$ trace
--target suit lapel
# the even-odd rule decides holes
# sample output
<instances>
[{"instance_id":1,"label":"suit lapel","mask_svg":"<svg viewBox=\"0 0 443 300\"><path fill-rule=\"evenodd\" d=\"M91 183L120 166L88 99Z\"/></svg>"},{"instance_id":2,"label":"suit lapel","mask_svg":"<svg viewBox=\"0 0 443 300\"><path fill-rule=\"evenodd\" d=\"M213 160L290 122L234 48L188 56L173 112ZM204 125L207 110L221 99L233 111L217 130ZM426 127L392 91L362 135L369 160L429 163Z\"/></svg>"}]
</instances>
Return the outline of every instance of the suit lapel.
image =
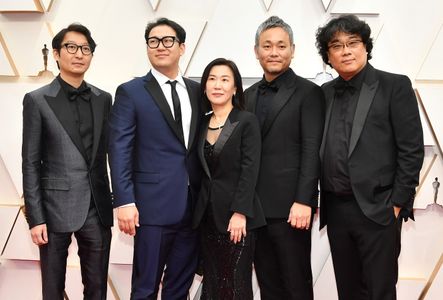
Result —
<instances>
[{"instance_id":1,"label":"suit lapel","mask_svg":"<svg viewBox=\"0 0 443 300\"><path fill-rule=\"evenodd\" d=\"M104 108L105 108L103 95L97 95L92 92L91 99L91 104L93 116L93 142L92 155L90 165L92 166L95 159L101 136L103 121L104 112Z\"/></svg>"},{"instance_id":2,"label":"suit lapel","mask_svg":"<svg viewBox=\"0 0 443 300\"><path fill-rule=\"evenodd\" d=\"M188 79L184 78L184 81L189 95L192 112L191 116L191 120L189 136L188 141L188 151L190 151L192 147L195 137L197 130L198 121L199 115L199 101L200 99L199 94L199 90L195 89L192 88L189 84Z\"/></svg>"},{"instance_id":3,"label":"suit lapel","mask_svg":"<svg viewBox=\"0 0 443 300\"><path fill-rule=\"evenodd\" d=\"M169 106L161 88L156 79L152 75L150 72L146 77L146 81L145 88L149 94L150 94L164 116L168 124L175 134L180 141L184 144L183 129L179 128L173 117L170 106Z\"/></svg>"},{"instance_id":4,"label":"suit lapel","mask_svg":"<svg viewBox=\"0 0 443 300\"><path fill-rule=\"evenodd\" d=\"M199 158L201 162L203 168L208 178L211 178L211 174L204 155L204 149L207 133L207 129L209 122L210 116L206 118L205 118L203 122L202 123L202 128L199 140L198 150Z\"/></svg>"},{"instance_id":5,"label":"suit lapel","mask_svg":"<svg viewBox=\"0 0 443 300\"><path fill-rule=\"evenodd\" d=\"M354 150L360 136L368 113L374 98L376 92L378 87L379 81L375 79L375 71L369 64L365 80L362 85L361 91L359 97L353 122L349 144L348 157L349 158Z\"/></svg>"},{"instance_id":6,"label":"suit lapel","mask_svg":"<svg viewBox=\"0 0 443 300\"><path fill-rule=\"evenodd\" d=\"M320 158L323 159L324 152L326 141L327 133L329 129L329 126L332 109L334 102L334 96L335 90L333 86L335 85L331 84L329 87L324 90L325 94L326 104L325 123L325 127L323 133L322 141L320 149Z\"/></svg>"},{"instance_id":7,"label":"suit lapel","mask_svg":"<svg viewBox=\"0 0 443 300\"><path fill-rule=\"evenodd\" d=\"M256 84L257 85L253 86L248 94L249 95L246 100L247 100L246 107L247 105L247 110L255 114L257 97L258 95L258 85Z\"/></svg>"},{"instance_id":8,"label":"suit lapel","mask_svg":"<svg viewBox=\"0 0 443 300\"><path fill-rule=\"evenodd\" d=\"M217 163L221 152L222 152L223 148L230 137L236 126L238 125L239 121L235 121L236 119L237 112L234 108L228 117L220 134L214 146L214 152L213 154L215 163Z\"/></svg>"},{"instance_id":9,"label":"suit lapel","mask_svg":"<svg viewBox=\"0 0 443 300\"><path fill-rule=\"evenodd\" d=\"M295 79L295 75L291 70L291 73L285 81L283 85L279 88L277 93L274 98L269 109L269 111L263 125L262 130L262 138L266 135L272 124L275 118L276 118L280 111L289 100L291 95L293 94L296 88L295 83L296 77Z\"/></svg>"},{"instance_id":10,"label":"suit lapel","mask_svg":"<svg viewBox=\"0 0 443 300\"><path fill-rule=\"evenodd\" d=\"M53 111L55 115L67 133L86 161L88 161L87 157L80 134L78 127L75 122L74 116L71 110L69 101L62 89L56 78L50 85L50 90L47 95L44 96L49 106Z\"/></svg>"}]
</instances>

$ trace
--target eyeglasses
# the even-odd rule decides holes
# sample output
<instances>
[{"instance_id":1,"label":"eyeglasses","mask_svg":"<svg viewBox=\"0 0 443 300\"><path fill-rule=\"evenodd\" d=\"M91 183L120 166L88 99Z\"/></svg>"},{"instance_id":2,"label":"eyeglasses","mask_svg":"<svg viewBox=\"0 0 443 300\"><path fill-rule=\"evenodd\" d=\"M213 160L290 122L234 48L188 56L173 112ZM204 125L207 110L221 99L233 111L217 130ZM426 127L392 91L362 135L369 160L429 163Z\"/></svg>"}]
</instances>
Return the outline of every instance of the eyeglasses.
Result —
<instances>
[{"instance_id":1,"label":"eyeglasses","mask_svg":"<svg viewBox=\"0 0 443 300\"><path fill-rule=\"evenodd\" d=\"M345 46L349 49L356 49L362 42L362 40L357 40L350 40L344 43L339 42L335 43L332 44L328 46L328 49L333 51L334 52L338 52L344 50Z\"/></svg>"},{"instance_id":2,"label":"eyeglasses","mask_svg":"<svg viewBox=\"0 0 443 300\"><path fill-rule=\"evenodd\" d=\"M66 48L67 52L71 54L76 54L79 48L80 48L83 55L91 55L93 51L89 45L79 45L72 43L66 43L62 45L62 46Z\"/></svg>"},{"instance_id":3,"label":"eyeglasses","mask_svg":"<svg viewBox=\"0 0 443 300\"><path fill-rule=\"evenodd\" d=\"M174 36L165 36L161 38L156 37L152 37L148 38L147 43L148 47L152 49L156 49L159 47L160 43L160 41L165 48L172 48L176 40L179 44L179 40Z\"/></svg>"}]
</instances>

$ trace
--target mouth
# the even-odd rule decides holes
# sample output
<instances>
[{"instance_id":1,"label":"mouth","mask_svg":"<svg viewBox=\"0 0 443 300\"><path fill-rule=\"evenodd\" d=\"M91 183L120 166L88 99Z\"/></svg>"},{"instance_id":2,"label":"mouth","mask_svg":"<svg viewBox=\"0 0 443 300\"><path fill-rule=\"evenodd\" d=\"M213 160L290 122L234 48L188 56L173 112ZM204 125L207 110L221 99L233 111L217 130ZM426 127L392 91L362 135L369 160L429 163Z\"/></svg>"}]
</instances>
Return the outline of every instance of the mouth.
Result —
<instances>
[{"instance_id":1,"label":"mouth","mask_svg":"<svg viewBox=\"0 0 443 300\"><path fill-rule=\"evenodd\" d=\"M355 59L349 59L347 60L343 60L342 63L345 64L349 64L355 61L353 60Z\"/></svg>"},{"instance_id":2,"label":"mouth","mask_svg":"<svg viewBox=\"0 0 443 300\"><path fill-rule=\"evenodd\" d=\"M220 97L224 95L223 93L211 93L212 96L216 97Z\"/></svg>"}]
</instances>

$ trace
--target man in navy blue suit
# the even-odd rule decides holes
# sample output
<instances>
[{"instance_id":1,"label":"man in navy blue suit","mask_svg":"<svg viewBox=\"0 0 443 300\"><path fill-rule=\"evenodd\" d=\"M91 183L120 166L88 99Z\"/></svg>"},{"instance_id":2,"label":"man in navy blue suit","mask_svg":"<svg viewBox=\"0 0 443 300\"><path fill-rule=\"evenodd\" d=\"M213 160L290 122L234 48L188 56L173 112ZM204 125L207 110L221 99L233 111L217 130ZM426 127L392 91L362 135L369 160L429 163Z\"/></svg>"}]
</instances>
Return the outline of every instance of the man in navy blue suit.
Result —
<instances>
[{"instance_id":1,"label":"man in navy blue suit","mask_svg":"<svg viewBox=\"0 0 443 300\"><path fill-rule=\"evenodd\" d=\"M117 89L110 121L110 138L109 151L114 199L120 230L134 237L134 252L131 299L156 299L163 272L162 299L186 299L189 288L192 283L197 263L197 234L191 228L191 219L193 203L199 188L200 172L195 142L199 123L199 84L181 76L179 70L179 59L184 54L186 33L179 24L164 17L148 24L145 31L148 57L153 69L145 76L134 79L121 85Z\"/></svg>"}]
</instances>

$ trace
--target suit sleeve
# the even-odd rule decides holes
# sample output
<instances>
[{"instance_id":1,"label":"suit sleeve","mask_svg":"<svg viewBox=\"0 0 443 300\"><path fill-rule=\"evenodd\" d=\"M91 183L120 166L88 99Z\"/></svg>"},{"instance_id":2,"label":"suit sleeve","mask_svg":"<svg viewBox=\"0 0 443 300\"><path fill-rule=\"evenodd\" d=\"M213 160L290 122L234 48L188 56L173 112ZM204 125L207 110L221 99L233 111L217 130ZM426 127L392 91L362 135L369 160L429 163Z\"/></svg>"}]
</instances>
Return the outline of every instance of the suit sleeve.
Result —
<instances>
[{"instance_id":1,"label":"suit sleeve","mask_svg":"<svg viewBox=\"0 0 443 300\"><path fill-rule=\"evenodd\" d=\"M253 204L255 193L255 189L258 177L260 163L261 145L261 135L258 121L254 115L248 114L249 118L245 119L245 125L242 132L241 143L241 169L238 184L235 193L234 199L231 206L231 211L243 214L249 217L253 217Z\"/></svg>"},{"instance_id":2,"label":"suit sleeve","mask_svg":"<svg viewBox=\"0 0 443 300\"><path fill-rule=\"evenodd\" d=\"M423 134L417 101L410 81L406 76L400 76L394 86L390 107L390 117L393 130L397 153L397 165L391 197L392 204L408 209L409 215L412 211L415 194L415 189L419 182L419 173L422 166L424 154Z\"/></svg>"},{"instance_id":3,"label":"suit sleeve","mask_svg":"<svg viewBox=\"0 0 443 300\"><path fill-rule=\"evenodd\" d=\"M41 156L42 140L42 120L38 106L31 94L26 94L23 101L23 131L22 154L23 189L26 212L26 217L30 228L40 224L46 223L40 185Z\"/></svg>"},{"instance_id":4,"label":"suit sleeve","mask_svg":"<svg viewBox=\"0 0 443 300\"><path fill-rule=\"evenodd\" d=\"M136 114L133 101L126 92L123 86L119 86L117 89L114 103L111 111L109 123L109 142L108 146L109 158L109 162L111 173L111 178L114 198L113 205L116 207L136 202L134 194L134 187L132 179L133 152L135 143L136 125Z\"/></svg>"},{"instance_id":5,"label":"suit sleeve","mask_svg":"<svg viewBox=\"0 0 443 300\"><path fill-rule=\"evenodd\" d=\"M320 87L314 85L302 103L300 121L301 146L300 169L297 185L296 185L295 202L311 206L316 208L318 204L318 182L320 174L320 157L319 153L323 132L324 126L325 104L324 95Z\"/></svg>"}]
</instances>

